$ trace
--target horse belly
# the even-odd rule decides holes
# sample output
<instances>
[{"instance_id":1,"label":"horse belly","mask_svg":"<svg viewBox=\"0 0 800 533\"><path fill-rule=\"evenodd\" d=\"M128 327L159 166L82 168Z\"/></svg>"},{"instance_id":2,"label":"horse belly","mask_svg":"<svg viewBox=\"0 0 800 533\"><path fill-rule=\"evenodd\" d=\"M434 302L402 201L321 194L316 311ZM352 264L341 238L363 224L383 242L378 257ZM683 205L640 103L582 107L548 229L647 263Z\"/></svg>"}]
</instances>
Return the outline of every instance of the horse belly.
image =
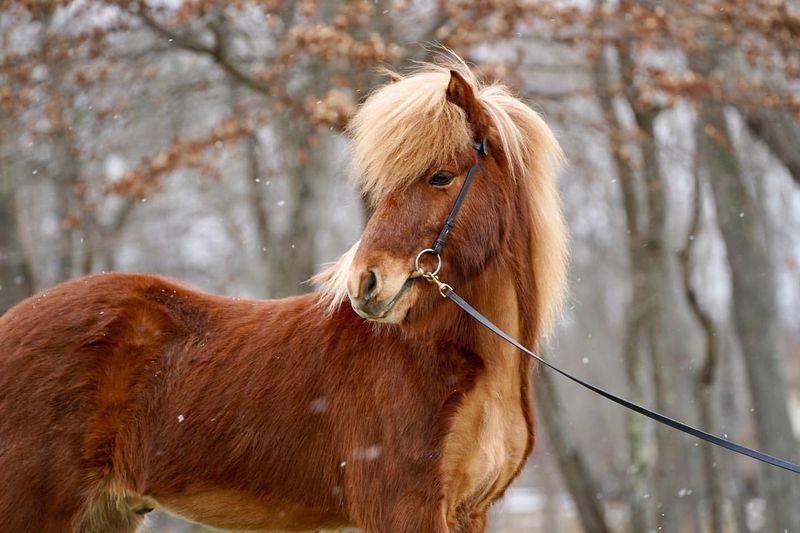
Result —
<instances>
[{"instance_id":1,"label":"horse belly","mask_svg":"<svg viewBox=\"0 0 800 533\"><path fill-rule=\"evenodd\" d=\"M314 531L322 529L338 530L353 527L346 518L332 510L317 509L291 503L271 503L246 492L222 489L194 489L178 495L150 497L158 507L169 513L187 520L222 530L273 531Z\"/></svg>"}]
</instances>

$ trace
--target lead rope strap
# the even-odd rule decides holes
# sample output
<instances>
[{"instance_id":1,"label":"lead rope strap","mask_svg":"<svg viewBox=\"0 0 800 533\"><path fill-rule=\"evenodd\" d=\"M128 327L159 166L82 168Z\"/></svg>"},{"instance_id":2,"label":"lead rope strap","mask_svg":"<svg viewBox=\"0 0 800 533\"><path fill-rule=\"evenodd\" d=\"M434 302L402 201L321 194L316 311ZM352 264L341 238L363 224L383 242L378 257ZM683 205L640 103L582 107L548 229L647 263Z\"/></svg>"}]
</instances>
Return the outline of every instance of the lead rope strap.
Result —
<instances>
[{"instance_id":1,"label":"lead rope strap","mask_svg":"<svg viewBox=\"0 0 800 533\"><path fill-rule=\"evenodd\" d=\"M616 403L656 421L705 441L774 466L796 473L800 475L800 466L784 459L778 458L727 440L666 416L618 396L579 378L563 370L534 353L502 330L460 297L450 286L442 283L433 275L442 295L453 302L470 316L490 331L529 356L547 367L578 384Z\"/></svg>"},{"instance_id":2,"label":"lead rope strap","mask_svg":"<svg viewBox=\"0 0 800 533\"><path fill-rule=\"evenodd\" d=\"M416 257L414 275L424 278L436 286L441 296L450 300L488 330L545 366L587 389L600 395L620 405L658 422L710 443L757 460L795 473L800 474L800 465L752 449L724 439L673 419L616 395L579 378L557 367L530 350L506 333L466 302L447 284L437 278L442 265L440 253L449 235L473 178L481 158L487 154L486 139L479 143L473 143L473 148L477 151L476 161L469 170L458 196L444 225L432 248L423 249ZM437 258L437 267L432 271L425 271L420 264L421 258L428 252Z\"/></svg>"}]
</instances>

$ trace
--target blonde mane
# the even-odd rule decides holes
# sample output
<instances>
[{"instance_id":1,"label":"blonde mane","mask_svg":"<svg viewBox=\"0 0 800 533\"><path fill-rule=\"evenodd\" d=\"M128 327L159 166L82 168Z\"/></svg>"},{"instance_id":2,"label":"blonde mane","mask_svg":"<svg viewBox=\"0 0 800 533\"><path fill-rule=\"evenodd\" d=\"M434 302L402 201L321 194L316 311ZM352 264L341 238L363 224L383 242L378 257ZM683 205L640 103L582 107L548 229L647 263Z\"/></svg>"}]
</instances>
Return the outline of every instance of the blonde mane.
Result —
<instances>
[{"instance_id":1,"label":"blonde mane","mask_svg":"<svg viewBox=\"0 0 800 533\"><path fill-rule=\"evenodd\" d=\"M500 146L489 148L502 150L509 162L511 175L526 184L531 210L533 234L531 252L542 332L549 332L555 314L562 304L565 290L568 258L568 239L555 182L555 170L563 159L563 154L552 132L538 114L499 84L482 84L463 61L454 54L449 54L439 63L422 65L406 76L392 75L394 81L376 89L359 108L348 127L352 138L353 159L360 191L376 203L389 192L406 186L430 168L453 164L465 145L471 141L472 133L461 109L446 100L446 91L450 78L450 70L456 70L472 85L479 100L488 114L499 138ZM316 277L330 309L336 309L346 296L346 276L357 247L357 243L342 258Z\"/></svg>"}]
</instances>

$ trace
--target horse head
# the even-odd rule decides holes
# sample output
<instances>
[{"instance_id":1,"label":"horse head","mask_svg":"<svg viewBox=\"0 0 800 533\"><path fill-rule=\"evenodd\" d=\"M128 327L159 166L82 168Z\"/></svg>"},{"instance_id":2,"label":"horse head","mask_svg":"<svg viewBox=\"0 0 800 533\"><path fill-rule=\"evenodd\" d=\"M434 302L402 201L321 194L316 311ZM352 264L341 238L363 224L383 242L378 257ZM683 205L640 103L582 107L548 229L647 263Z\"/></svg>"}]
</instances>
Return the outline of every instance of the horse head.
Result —
<instances>
[{"instance_id":1,"label":"horse head","mask_svg":"<svg viewBox=\"0 0 800 533\"><path fill-rule=\"evenodd\" d=\"M566 267L566 235L553 175L562 151L540 116L499 84L482 85L466 65L455 58L449 65L427 65L407 76L394 75L391 82L375 90L360 107L349 126L353 141L353 159L361 192L374 209L359 242L329 275L330 285L342 301L346 295L357 314L369 320L386 323L408 323L434 312L441 299L420 277L414 262L420 251L433 245L471 167L476 166L475 177L466 195L455 226L440 256L426 254L420 259L425 270L434 270L441 259L441 278L459 288L476 281L493 266L502 265L503 274L523 278L515 281L518 297L530 299L537 324L533 329L539 333L562 296ZM475 151L475 145L484 141L489 148L485 156Z\"/></svg>"}]
</instances>

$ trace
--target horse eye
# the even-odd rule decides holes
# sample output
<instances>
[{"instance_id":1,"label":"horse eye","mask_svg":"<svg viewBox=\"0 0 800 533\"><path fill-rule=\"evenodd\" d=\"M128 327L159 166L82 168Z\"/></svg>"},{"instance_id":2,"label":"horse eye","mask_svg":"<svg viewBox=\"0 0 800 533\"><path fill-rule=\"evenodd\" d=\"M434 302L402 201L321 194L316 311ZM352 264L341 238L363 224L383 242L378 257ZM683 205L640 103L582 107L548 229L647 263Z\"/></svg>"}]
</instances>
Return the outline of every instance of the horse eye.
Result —
<instances>
[{"instance_id":1,"label":"horse eye","mask_svg":"<svg viewBox=\"0 0 800 533\"><path fill-rule=\"evenodd\" d=\"M440 171L435 173L428 179L428 183L433 186L438 187L444 187L450 184L453 180L455 176L448 172Z\"/></svg>"}]
</instances>

